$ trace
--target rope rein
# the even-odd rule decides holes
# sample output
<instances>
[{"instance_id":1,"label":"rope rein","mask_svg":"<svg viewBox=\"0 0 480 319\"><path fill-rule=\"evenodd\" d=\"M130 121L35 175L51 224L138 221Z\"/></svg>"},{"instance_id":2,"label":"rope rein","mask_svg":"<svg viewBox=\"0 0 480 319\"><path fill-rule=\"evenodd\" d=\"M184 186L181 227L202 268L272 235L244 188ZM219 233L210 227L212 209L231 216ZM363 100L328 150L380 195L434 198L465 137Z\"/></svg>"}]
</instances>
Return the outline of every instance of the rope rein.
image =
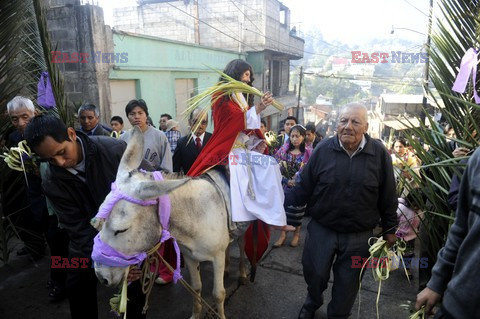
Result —
<instances>
[{"instance_id":1,"label":"rope rein","mask_svg":"<svg viewBox=\"0 0 480 319\"><path fill-rule=\"evenodd\" d=\"M163 262L169 271L173 272L174 268L158 253L158 249L154 250L154 246L148 253L148 257L146 258L142 268L142 276L141 280L142 288L142 292L146 295L146 299L143 311L144 314L148 308L148 304L149 296L151 292L153 286L154 280L154 276L151 276L150 267L152 265L158 266L160 262ZM217 318L222 318L215 309L206 302L204 298L198 293L182 278L180 278L179 281L192 296L196 301L201 303L204 306Z\"/></svg>"}]
</instances>

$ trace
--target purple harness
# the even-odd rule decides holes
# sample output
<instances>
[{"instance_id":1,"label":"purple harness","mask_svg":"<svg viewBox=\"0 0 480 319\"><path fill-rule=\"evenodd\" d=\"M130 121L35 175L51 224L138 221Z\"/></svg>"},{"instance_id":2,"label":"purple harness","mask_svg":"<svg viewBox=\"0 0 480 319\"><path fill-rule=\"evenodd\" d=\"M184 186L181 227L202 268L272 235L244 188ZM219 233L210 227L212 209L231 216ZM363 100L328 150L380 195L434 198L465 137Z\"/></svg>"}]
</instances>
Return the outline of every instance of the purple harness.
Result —
<instances>
[{"instance_id":1,"label":"purple harness","mask_svg":"<svg viewBox=\"0 0 480 319\"><path fill-rule=\"evenodd\" d=\"M120 191L117 187L115 181L111 187L110 198L102 204L95 218L107 219L115 204L122 199L142 206L149 206L158 205L158 211L160 222L162 226L162 235L160 241L161 244L172 237L174 248L176 253L177 265L173 275L173 279L175 283L182 277L180 271L180 251L177 242L171 235L168 230L170 217L171 203L168 195L159 196L157 200L149 200L143 201L132 197ZM113 267L126 267L132 265L139 264L143 262L148 255L144 252L139 253L132 255L125 255L119 252L109 245L101 240L99 232L94 239L94 243L92 255L92 260L100 264ZM156 170L153 174L155 180L158 181L164 180L160 172Z\"/></svg>"}]
</instances>

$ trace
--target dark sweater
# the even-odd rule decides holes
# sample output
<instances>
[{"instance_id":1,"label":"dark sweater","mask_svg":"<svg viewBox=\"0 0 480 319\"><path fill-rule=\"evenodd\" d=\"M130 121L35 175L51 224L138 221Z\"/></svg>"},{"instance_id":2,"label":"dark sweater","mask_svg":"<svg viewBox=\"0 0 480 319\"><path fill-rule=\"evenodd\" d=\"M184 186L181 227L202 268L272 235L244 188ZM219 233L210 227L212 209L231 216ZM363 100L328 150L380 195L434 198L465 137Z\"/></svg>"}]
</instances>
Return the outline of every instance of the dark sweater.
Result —
<instances>
[{"instance_id":1,"label":"dark sweater","mask_svg":"<svg viewBox=\"0 0 480 319\"><path fill-rule=\"evenodd\" d=\"M77 137L82 140L85 151L86 183L79 178L63 168L50 164L42 184L45 194L50 200L55 208L60 224L67 232L70 238L70 255L78 257L90 257L93 246L93 239L98 231L90 225L90 219L95 216L100 205L110 191L111 183L115 180L117 171L122 156L127 144L121 140L103 136L94 136L88 137L77 130Z\"/></svg>"},{"instance_id":2,"label":"dark sweater","mask_svg":"<svg viewBox=\"0 0 480 319\"><path fill-rule=\"evenodd\" d=\"M462 178L460 186L455 220L449 232L446 244L438 253L437 261L432 270L432 277L426 286L443 296L443 306L453 318L480 318L480 308L477 303L480 299L480 178L480 149L477 149L470 159L466 170Z\"/></svg>"},{"instance_id":3,"label":"dark sweater","mask_svg":"<svg viewBox=\"0 0 480 319\"><path fill-rule=\"evenodd\" d=\"M381 218L382 229L388 233L394 233L397 222L397 197L395 191L395 183L391 158L386 149L380 142L365 135L366 139L365 147L351 158L340 146L337 136L323 140L318 144L303 171L300 182L286 194L285 204L297 206L307 204L307 213L324 226L341 233L363 232L375 228Z\"/></svg>"}]
</instances>

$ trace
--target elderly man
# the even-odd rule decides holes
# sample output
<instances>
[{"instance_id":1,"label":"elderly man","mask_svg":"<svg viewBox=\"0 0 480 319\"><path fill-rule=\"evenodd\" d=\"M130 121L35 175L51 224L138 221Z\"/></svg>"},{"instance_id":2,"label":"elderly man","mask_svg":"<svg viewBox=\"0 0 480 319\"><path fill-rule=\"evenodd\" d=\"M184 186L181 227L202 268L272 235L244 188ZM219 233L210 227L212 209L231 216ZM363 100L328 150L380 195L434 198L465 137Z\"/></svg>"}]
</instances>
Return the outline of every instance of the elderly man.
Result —
<instances>
[{"instance_id":1,"label":"elderly man","mask_svg":"<svg viewBox=\"0 0 480 319\"><path fill-rule=\"evenodd\" d=\"M24 208L27 206L26 201L31 202L31 193L26 184L22 183L14 187L25 187L25 191L15 195L15 200L8 203L5 208L6 213L14 222L19 228L19 234L26 247L17 251L17 255L25 255L29 252L35 260L43 256L45 245L45 241L43 240L41 223L43 218L43 208L37 209L38 205L32 206L29 208ZM15 130L8 135L6 147L16 147L20 141L24 139L24 132L27 125L34 116L35 112L35 108L33 102L29 99L21 96L17 96L7 103L7 112L13 127ZM10 186L17 181L18 175L22 175L22 181L24 175L13 171L2 183L6 186ZM29 182L31 177L29 173Z\"/></svg>"},{"instance_id":2,"label":"elderly man","mask_svg":"<svg viewBox=\"0 0 480 319\"><path fill-rule=\"evenodd\" d=\"M80 123L80 131L81 131L89 136L96 135L103 135L108 136L111 134L104 129L102 125L99 122L99 118L100 114L98 109L95 105L91 104L83 104L78 111L78 116Z\"/></svg>"},{"instance_id":3,"label":"elderly man","mask_svg":"<svg viewBox=\"0 0 480 319\"><path fill-rule=\"evenodd\" d=\"M368 256L368 240L373 234L373 230L380 219L384 237L391 246L396 240L395 234L397 199L391 158L382 143L368 136L367 108L360 104L348 104L342 108L338 122L336 135L317 146L301 175L301 180L291 191L286 193L285 205L287 210L294 211L307 203L307 212L313 217L309 224L302 261L305 280L308 286L308 293L303 306L300 311L299 318L314 318L315 311L323 304L323 293L327 287L332 265L334 277L332 292L332 299L328 306L327 313L329 318L348 318L358 291L360 269L352 266L352 260Z\"/></svg>"},{"instance_id":4,"label":"elderly man","mask_svg":"<svg viewBox=\"0 0 480 319\"><path fill-rule=\"evenodd\" d=\"M28 249L34 259L40 258L44 254L45 242L42 235L45 235L52 256L67 257L68 237L66 232L58 227L58 221L56 216L53 211L49 211L47 203L41 187L41 179L37 174L27 173L26 175L28 182L26 185L27 191L27 199L30 205L29 209L22 211L17 224L21 238L25 242L27 249L22 249L16 252L19 255L26 254ZM7 110L12 124L16 130L10 134L8 143L10 147L18 145L18 142L24 139L25 128L35 114L35 108L33 103L30 99L20 96L15 96L7 105ZM50 268L50 278L48 285L50 289L49 295L50 301L59 301L65 297L64 288L66 276L66 269L60 269ZM7 206L10 211L12 207Z\"/></svg>"},{"instance_id":5,"label":"elderly man","mask_svg":"<svg viewBox=\"0 0 480 319\"><path fill-rule=\"evenodd\" d=\"M173 157L173 168L174 172L178 172L182 171L186 174L190 169L203 147L208 141L212 134L205 131L208 124L208 116L199 109L195 109L190 115L189 124L193 130L198 123L200 123L193 134L189 134L179 139Z\"/></svg>"},{"instance_id":6,"label":"elderly man","mask_svg":"<svg viewBox=\"0 0 480 319\"><path fill-rule=\"evenodd\" d=\"M8 115L13 126L16 130L9 135L7 145L9 147L16 146L23 138L24 131L27 125L34 116L35 112L35 108L33 103L30 99L20 96L15 96L11 101L7 103L7 109Z\"/></svg>"}]
</instances>

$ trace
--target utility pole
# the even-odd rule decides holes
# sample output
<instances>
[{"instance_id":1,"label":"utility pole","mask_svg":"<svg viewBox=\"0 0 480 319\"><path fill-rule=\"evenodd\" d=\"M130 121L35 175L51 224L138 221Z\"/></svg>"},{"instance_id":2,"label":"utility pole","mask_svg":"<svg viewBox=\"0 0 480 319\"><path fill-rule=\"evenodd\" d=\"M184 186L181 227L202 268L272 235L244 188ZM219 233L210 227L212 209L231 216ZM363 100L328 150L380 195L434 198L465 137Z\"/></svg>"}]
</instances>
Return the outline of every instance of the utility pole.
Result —
<instances>
[{"instance_id":1,"label":"utility pole","mask_svg":"<svg viewBox=\"0 0 480 319\"><path fill-rule=\"evenodd\" d=\"M194 19L194 29L195 43L199 45L200 45L200 39L199 20L199 11L198 0L195 0L193 3L194 8L194 12L196 19Z\"/></svg>"},{"instance_id":2,"label":"utility pole","mask_svg":"<svg viewBox=\"0 0 480 319\"><path fill-rule=\"evenodd\" d=\"M433 0L430 0L429 15L429 19L427 36L426 47L427 55L425 63L425 69L423 90L424 90L423 98L422 103L424 110L423 114L422 115L422 121L425 121L425 116L427 104L427 100L429 76L429 68L430 54L429 54L431 42L431 31L432 27L433 9Z\"/></svg>"},{"instance_id":3,"label":"utility pole","mask_svg":"<svg viewBox=\"0 0 480 319\"><path fill-rule=\"evenodd\" d=\"M298 96L297 105L296 116L298 122L299 120L299 114L301 98L301 91L303 75L303 66L301 66L300 69L300 75L298 91Z\"/></svg>"}]
</instances>

